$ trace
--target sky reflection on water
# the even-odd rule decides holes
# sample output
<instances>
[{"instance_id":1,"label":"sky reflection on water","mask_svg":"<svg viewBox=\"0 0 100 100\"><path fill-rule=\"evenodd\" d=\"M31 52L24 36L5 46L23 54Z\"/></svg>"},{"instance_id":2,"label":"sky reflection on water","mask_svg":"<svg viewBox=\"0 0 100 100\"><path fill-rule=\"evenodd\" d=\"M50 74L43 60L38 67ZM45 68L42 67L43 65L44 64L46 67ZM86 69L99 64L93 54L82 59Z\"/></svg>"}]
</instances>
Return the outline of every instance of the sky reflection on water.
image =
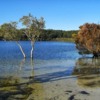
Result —
<instances>
[{"instance_id":1,"label":"sky reflection on water","mask_svg":"<svg viewBox=\"0 0 100 100\"><path fill-rule=\"evenodd\" d=\"M82 56L78 54L77 49L76 51L75 45L74 43L58 42L37 42L35 43L34 52L34 58L32 61L30 58L30 54L29 50L31 49L30 42L26 41L22 41L21 44L23 47L26 53L27 57L27 59L23 59L20 51L15 42L5 42L1 41L0 44L0 50L1 48L0 57L0 75L1 77L12 76L22 77L23 78L33 76L36 80L40 80L41 82L49 80L48 81L59 77L60 78L72 75L76 71L75 68L82 65L78 62L82 62L81 64L85 62L84 61L91 62L86 58L84 58L84 60L81 59Z\"/></svg>"}]
</instances>

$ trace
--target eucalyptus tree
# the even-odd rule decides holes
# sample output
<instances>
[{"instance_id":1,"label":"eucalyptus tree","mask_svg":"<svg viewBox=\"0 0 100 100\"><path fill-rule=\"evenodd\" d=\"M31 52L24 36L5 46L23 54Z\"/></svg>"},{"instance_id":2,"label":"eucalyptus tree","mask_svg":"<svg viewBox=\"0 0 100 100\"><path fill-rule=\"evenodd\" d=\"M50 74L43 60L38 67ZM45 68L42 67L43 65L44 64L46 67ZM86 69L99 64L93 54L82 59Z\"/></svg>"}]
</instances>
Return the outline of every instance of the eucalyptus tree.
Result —
<instances>
[{"instance_id":1,"label":"eucalyptus tree","mask_svg":"<svg viewBox=\"0 0 100 100\"><path fill-rule=\"evenodd\" d=\"M0 29L3 35L3 39L6 40L11 40L16 41L16 42L20 49L22 53L24 58L26 58L26 56L22 47L19 42L20 38L20 34L17 33L17 22L11 22L9 23L5 23L0 26Z\"/></svg>"},{"instance_id":2,"label":"eucalyptus tree","mask_svg":"<svg viewBox=\"0 0 100 100\"><path fill-rule=\"evenodd\" d=\"M33 58L33 54L34 44L35 42L38 38L42 30L45 26L45 22L43 17L42 17L38 19L30 14L26 16L23 16L22 19L21 17L19 21L23 24L21 25L24 25L26 29L24 32L25 34L31 42L31 48L32 46L31 51L31 55L30 53L31 58Z\"/></svg>"}]
</instances>

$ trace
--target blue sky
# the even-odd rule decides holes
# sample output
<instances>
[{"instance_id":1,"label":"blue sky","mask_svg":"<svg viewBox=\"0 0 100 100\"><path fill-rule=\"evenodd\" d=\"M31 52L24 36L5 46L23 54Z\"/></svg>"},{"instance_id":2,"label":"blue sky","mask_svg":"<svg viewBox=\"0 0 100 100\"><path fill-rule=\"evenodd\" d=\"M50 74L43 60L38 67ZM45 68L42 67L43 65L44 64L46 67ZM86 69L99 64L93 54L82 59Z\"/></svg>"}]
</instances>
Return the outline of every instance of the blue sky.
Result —
<instances>
[{"instance_id":1,"label":"blue sky","mask_svg":"<svg viewBox=\"0 0 100 100\"><path fill-rule=\"evenodd\" d=\"M38 18L42 16L43 16L46 22L46 29L51 29L68 30L75 30L79 29L79 26L87 22L90 23L100 23L100 0L0 0L0 25L6 22L14 21L18 21L23 15L28 15L28 13L30 13Z\"/></svg>"}]
</instances>

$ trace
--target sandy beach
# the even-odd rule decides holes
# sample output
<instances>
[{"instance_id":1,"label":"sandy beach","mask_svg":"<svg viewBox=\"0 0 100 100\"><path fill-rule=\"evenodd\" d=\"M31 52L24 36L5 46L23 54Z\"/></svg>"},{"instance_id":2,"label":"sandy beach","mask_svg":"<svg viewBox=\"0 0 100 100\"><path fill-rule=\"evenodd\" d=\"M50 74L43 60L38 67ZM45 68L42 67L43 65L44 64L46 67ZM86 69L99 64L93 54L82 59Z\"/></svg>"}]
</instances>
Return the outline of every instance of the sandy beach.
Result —
<instances>
[{"instance_id":1,"label":"sandy beach","mask_svg":"<svg viewBox=\"0 0 100 100\"><path fill-rule=\"evenodd\" d=\"M37 83L37 85L35 84L36 85L32 87L35 87L34 93L30 95L31 96L27 99L30 100L99 100L100 98L100 88L98 87L92 87L94 88L86 87L82 86L78 84L78 81L76 77L71 76L65 79L63 77L61 80L55 79L57 80L52 80L49 82L39 84L41 83Z\"/></svg>"}]
</instances>

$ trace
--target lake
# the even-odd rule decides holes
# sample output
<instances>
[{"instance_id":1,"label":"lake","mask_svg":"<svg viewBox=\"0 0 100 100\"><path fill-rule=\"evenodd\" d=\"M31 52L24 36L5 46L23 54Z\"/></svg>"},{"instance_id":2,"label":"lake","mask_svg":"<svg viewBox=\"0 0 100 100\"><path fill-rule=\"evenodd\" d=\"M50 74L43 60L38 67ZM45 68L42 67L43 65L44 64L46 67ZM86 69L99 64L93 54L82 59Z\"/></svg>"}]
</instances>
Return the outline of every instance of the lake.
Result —
<instances>
[{"instance_id":1,"label":"lake","mask_svg":"<svg viewBox=\"0 0 100 100\"><path fill-rule=\"evenodd\" d=\"M33 55L34 55L33 59L34 65L31 65L30 54L30 48L31 50L30 42L22 41L24 42L20 42L27 56L27 59L25 60L23 66L21 62L23 62L23 57L18 47L15 42L0 42L0 74L1 76L16 75L20 75L20 77L25 76L27 76L28 77L33 69L34 69L34 75L41 75L45 74L56 73L61 74L60 72L64 73L62 72L66 71L65 76L71 75L73 71L75 64L75 62L80 56L77 51L74 43L58 42L36 42L34 47L34 51ZM22 72L20 72L20 65L22 68Z\"/></svg>"},{"instance_id":2,"label":"lake","mask_svg":"<svg viewBox=\"0 0 100 100\"><path fill-rule=\"evenodd\" d=\"M99 64L100 66L100 60L98 59L92 59L90 54L89 56L86 55L85 57L79 54L77 49L76 48L74 43L66 42L36 42L34 46L33 59L34 60L30 59L30 54L31 46L29 41L21 41L20 43L22 46L26 54L27 58L25 59L23 59L23 57L16 43L16 42L9 41L11 42L1 41L0 44L0 86L3 87L9 86L9 84L12 85L16 84L17 85L21 84L21 89L23 84L25 85L26 84L31 85L36 83L37 84L33 87L36 91L38 88L38 92L37 92L31 96L31 99L33 95L35 99L33 100L60 100L60 99L50 99L50 97L45 97L39 96L42 98L37 98L37 95L39 95L45 91L45 89L42 89L41 91L41 88L51 85L52 88L52 86L51 84L47 84L47 83L60 81L64 79L68 79L68 78L72 77L71 79L78 82L77 84L78 86L87 87L92 87L99 86L100 81L99 80L100 69ZM1 98L6 97L4 98L8 99L13 100L12 95L14 95L13 93L14 93L19 96L16 98L20 98L19 94L23 94L21 93L17 94L14 92L12 93L10 90L7 90L9 95L5 96L5 89L0 96ZM30 86L25 86L24 89L25 91L25 89ZM90 83L89 81L85 79L90 79L91 81ZM97 83L92 83L95 82L95 78L96 79ZM1 83L5 81L5 85ZM26 99L26 97L27 93L24 95ZM48 90L50 93L49 87ZM42 92L40 94L39 90L40 91ZM62 99L61 100L65 100L66 99ZM17 89L18 91L20 90L18 89ZM12 81L15 80L14 82ZM38 86L36 85L39 84ZM2 90L1 88L0 91ZM58 91L57 89L56 92ZM52 93L51 96L53 95ZM14 99L15 100L15 96Z\"/></svg>"}]
</instances>

